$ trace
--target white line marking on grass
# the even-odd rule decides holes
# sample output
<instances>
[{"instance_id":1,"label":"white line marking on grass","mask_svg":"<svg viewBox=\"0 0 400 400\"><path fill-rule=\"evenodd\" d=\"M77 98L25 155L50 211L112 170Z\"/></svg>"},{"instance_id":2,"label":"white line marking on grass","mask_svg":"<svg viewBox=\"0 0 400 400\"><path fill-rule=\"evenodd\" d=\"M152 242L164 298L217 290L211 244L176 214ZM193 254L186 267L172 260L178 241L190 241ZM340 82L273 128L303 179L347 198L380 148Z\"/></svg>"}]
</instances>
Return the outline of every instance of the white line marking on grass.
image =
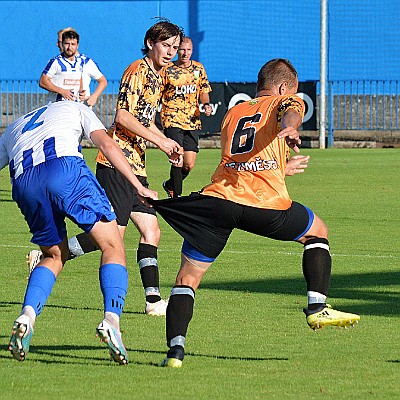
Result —
<instances>
[{"instance_id":1,"label":"white line marking on grass","mask_svg":"<svg viewBox=\"0 0 400 400\"><path fill-rule=\"evenodd\" d=\"M330 253L334 257L353 257L375 259L400 259L400 256L392 255L391 254L385 255L360 254L350 254ZM31 246L21 245L0 244L0 247L11 248L19 248L32 249L33 243ZM269 254L297 255L302 255L302 252L293 252L289 251L289 252L278 251L276 252L269 252ZM234 250L224 250L223 253L238 254L249 254L253 255L253 252L240 251ZM157 250L163 253L175 253L177 250L159 249ZM126 251L137 251L137 248L130 248L126 247Z\"/></svg>"}]
</instances>

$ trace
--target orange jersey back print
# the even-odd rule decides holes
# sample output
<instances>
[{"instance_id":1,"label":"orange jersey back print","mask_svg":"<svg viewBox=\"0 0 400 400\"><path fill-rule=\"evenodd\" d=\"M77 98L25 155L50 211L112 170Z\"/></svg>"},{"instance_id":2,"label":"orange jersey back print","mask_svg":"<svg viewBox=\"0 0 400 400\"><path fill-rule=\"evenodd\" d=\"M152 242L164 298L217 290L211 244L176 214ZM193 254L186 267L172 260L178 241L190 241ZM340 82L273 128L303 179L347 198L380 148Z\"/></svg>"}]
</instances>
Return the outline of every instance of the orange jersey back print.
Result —
<instances>
[{"instance_id":1,"label":"orange jersey back print","mask_svg":"<svg viewBox=\"0 0 400 400\"><path fill-rule=\"evenodd\" d=\"M287 109L292 109L304 116L304 103L298 96L291 94L282 96L265 96L256 98L240 104L230 109L226 115L222 124L221 135L221 162L212 177L212 183L203 189L203 194L233 201L243 205L280 210L289 209L291 202L285 183L285 168L290 155L290 149L286 143L285 139L278 139L276 133L280 131L280 122L283 114Z\"/></svg>"}]
</instances>

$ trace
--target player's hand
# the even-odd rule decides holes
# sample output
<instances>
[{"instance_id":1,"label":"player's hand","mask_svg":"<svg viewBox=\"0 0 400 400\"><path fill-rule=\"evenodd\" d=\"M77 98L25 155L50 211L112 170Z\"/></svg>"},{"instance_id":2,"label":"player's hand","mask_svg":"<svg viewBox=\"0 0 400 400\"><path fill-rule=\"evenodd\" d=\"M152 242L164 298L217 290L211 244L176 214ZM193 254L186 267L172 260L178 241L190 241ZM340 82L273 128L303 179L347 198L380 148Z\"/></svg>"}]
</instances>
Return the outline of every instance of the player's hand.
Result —
<instances>
[{"instance_id":1,"label":"player's hand","mask_svg":"<svg viewBox=\"0 0 400 400\"><path fill-rule=\"evenodd\" d=\"M60 94L64 99L72 101L75 101L75 96L73 92L73 91L66 89L61 89L60 92Z\"/></svg>"},{"instance_id":2,"label":"player's hand","mask_svg":"<svg viewBox=\"0 0 400 400\"><path fill-rule=\"evenodd\" d=\"M79 92L79 99L82 103L83 102L86 100L86 90L82 90L80 91Z\"/></svg>"},{"instance_id":3,"label":"player's hand","mask_svg":"<svg viewBox=\"0 0 400 400\"><path fill-rule=\"evenodd\" d=\"M168 159L171 164L177 167L182 167L183 165L183 155L178 153L173 153Z\"/></svg>"},{"instance_id":4,"label":"player's hand","mask_svg":"<svg viewBox=\"0 0 400 400\"><path fill-rule=\"evenodd\" d=\"M171 139L167 138L162 138L158 146L168 157L168 158L173 160L177 158L177 156L182 154L183 156L183 149L178 143Z\"/></svg>"},{"instance_id":5,"label":"player's hand","mask_svg":"<svg viewBox=\"0 0 400 400\"><path fill-rule=\"evenodd\" d=\"M301 144L301 139L300 139L298 131L294 128L290 126L280 131L277 136L279 138L285 138L286 142L290 148L294 150L297 154L301 151L300 150L297 146Z\"/></svg>"},{"instance_id":6,"label":"player's hand","mask_svg":"<svg viewBox=\"0 0 400 400\"><path fill-rule=\"evenodd\" d=\"M297 155L296 156L292 156L289 160L286 166L285 175L287 176L291 176L295 174L302 173L304 172L305 168L309 167L308 166L308 162L311 156L307 156Z\"/></svg>"},{"instance_id":7,"label":"player's hand","mask_svg":"<svg viewBox=\"0 0 400 400\"><path fill-rule=\"evenodd\" d=\"M90 107L96 104L98 98L96 96L92 95L90 96L86 99L86 104Z\"/></svg>"},{"instance_id":8,"label":"player's hand","mask_svg":"<svg viewBox=\"0 0 400 400\"><path fill-rule=\"evenodd\" d=\"M141 188L141 189L137 191L138 194L141 202L146 205L151 206L146 199L158 200L158 194L157 192L144 187Z\"/></svg>"}]
</instances>

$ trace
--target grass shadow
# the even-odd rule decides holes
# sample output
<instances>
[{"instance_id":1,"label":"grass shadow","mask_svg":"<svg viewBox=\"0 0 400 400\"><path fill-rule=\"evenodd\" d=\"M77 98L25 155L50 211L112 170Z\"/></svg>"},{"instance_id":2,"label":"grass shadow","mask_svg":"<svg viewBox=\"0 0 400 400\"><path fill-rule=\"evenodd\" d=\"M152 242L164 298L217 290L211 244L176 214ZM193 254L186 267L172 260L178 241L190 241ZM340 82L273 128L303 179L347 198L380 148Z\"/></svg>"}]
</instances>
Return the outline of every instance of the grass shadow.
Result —
<instances>
[{"instance_id":1,"label":"grass shadow","mask_svg":"<svg viewBox=\"0 0 400 400\"><path fill-rule=\"evenodd\" d=\"M44 306L47 308L60 309L71 310L103 312L103 308L87 307L69 306L65 305L47 304ZM22 302L4 301L0 301L0 308L5 307L17 305L22 306ZM146 314L144 312L134 311L124 310L124 314L132 315L133 314L142 315Z\"/></svg>"},{"instance_id":2,"label":"grass shadow","mask_svg":"<svg viewBox=\"0 0 400 400\"><path fill-rule=\"evenodd\" d=\"M57 345L53 346L31 346L29 353L32 354L46 357L46 359L29 358L28 355L27 361L32 362L36 362L48 364L86 364L93 363L97 365L108 360L103 357L93 357L93 355L89 358L85 355L80 355L79 352L84 351L98 351L107 350L107 347L102 345L92 346L62 345ZM285 357L255 357L216 355L193 353L187 352L186 356L194 357L209 358L221 360L254 361L288 361L289 359ZM165 351L142 349L137 349L127 348L128 353L155 354L159 354L160 357L165 356ZM158 364L153 362L141 362L133 360L131 355L130 363L132 364L158 366ZM9 352L8 345L0 345L0 351ZM0 354L0 359L12 359L11 355L7 355Z\"/></svg>"},{"instance_id":3,"label":"grass shadow","mask_svg":"<svg viewBox=\"0 0 400 400\"><path fill-rule=\"evenodd\" d=\"M398 305L400 302L400 291L392 290L387 287L400 284L400 271L382 271L374 273L375 272L356 274L334 274L331 279L330 299L337 299L334 303L334 307L340 307L340 299L345 299L356 300L355 304L351 306L351 312L359 313L365 315L380 315L389 316L398 315ZM304 295L306 291L305 279L301 276L293 278L284 278L260 279L244 281L234 281L218 282L206 281L202 282L200 288L227 291L232 291L275 294Z\"/></svg>"}]
</instances>

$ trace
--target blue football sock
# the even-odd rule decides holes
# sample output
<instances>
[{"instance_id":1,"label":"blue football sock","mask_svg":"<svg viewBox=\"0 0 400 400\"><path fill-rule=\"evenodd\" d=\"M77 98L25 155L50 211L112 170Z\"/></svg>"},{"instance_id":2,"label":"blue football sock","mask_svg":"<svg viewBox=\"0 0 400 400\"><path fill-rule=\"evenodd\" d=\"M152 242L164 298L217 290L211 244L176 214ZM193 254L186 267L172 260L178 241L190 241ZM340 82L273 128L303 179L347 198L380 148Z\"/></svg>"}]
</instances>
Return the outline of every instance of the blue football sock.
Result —
<instances>
[{"instance_id":1,"label":"blue football sock","mask_svg":"<svg viewBox=\"0 0 400 400\"><path fill-rule=\"evenodd\" d=\"M51 293L56 280L54 273L49 269L45 267L41 266L37 266L32 272L29 279L27 287L23 304L23 308L26 306L31 306L35 311L37 316L40 314L47 300Z\"/></svg>"},{"instance_id":2,"label":"blue football sock","mask_svg":"<svg viewBox=\"0 0 400 400\"><path fill-rule=\"evenodd\" d=\"M123 308L128 286L128 273L126 268L120 264L105 264L100 267L99 273L100 285L104 301L104 312L112 312L120 316Z\"/></svg>"}]
</instances>

